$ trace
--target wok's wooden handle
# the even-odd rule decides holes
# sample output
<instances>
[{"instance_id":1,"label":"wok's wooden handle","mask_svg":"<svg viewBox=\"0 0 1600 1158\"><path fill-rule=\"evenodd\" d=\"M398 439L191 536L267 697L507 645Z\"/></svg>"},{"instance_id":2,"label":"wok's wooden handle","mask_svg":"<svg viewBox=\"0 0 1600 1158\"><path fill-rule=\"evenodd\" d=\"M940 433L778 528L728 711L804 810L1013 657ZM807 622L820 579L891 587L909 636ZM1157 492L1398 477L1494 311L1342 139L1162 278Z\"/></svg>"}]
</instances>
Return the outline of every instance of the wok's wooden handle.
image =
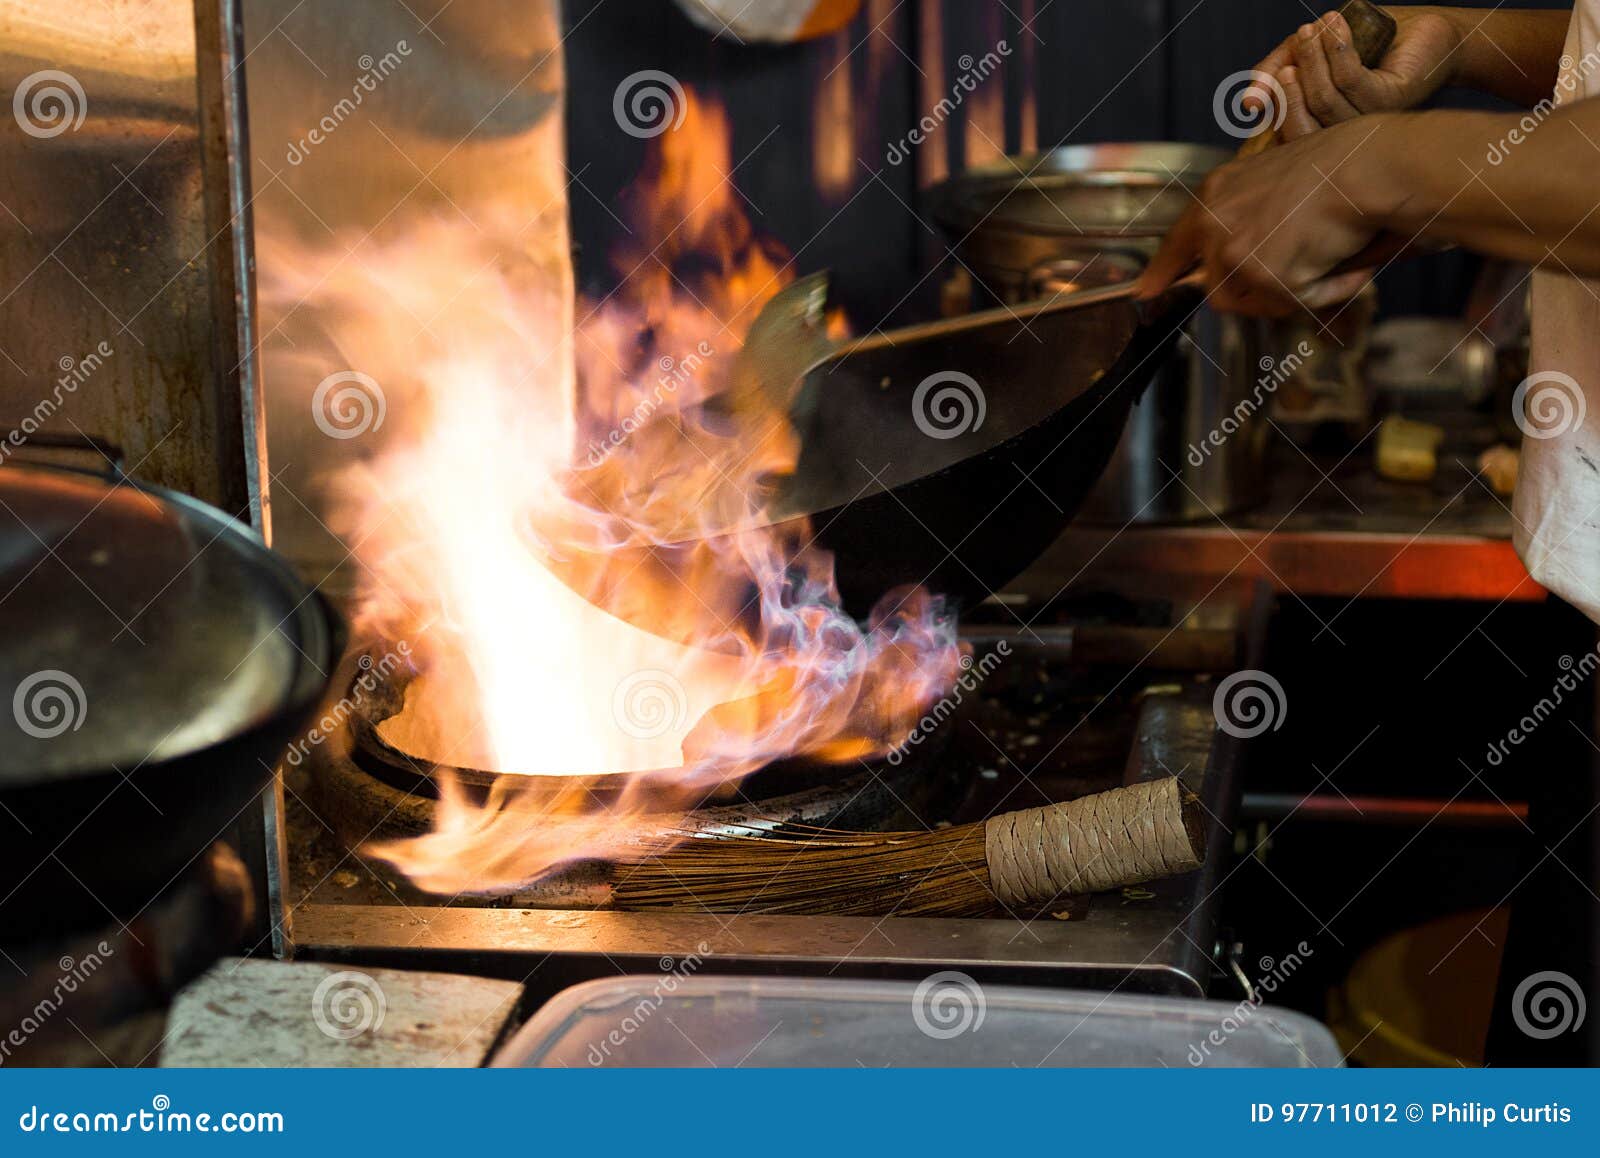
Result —
<instances>
[{"instance_id":1,"label":"wok's wooden handle","mask_svg":"<svg viewBox=\"0 0 1600 1158\"><path fill-rule=\"evenodd\" d=\"M1397 31L1397 23L1392 17L1366 0L1348 0L1337 10L1351 30L1354 45L1363 65L1369 69L1380 63L1391 44ZM1246 140L1236 153L1237 158L1249 157L1274 146L1279 140L1278 129L1270 127Z\"/></svg>"}]
</instances>

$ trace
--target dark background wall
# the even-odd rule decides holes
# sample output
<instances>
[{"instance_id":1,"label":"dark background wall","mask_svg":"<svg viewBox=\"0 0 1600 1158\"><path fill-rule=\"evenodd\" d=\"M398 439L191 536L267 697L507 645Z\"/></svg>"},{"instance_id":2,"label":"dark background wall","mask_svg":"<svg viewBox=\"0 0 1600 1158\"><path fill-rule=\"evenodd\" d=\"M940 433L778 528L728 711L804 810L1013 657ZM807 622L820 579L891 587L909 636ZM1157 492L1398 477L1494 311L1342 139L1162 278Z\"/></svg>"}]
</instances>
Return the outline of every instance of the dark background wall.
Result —
<instances>
[{"instance_id":1,"label":"dark background wall","mask_svg":"<svg viewBox=\"0 0 1600 1158\"><path fill-rule=\"evenodd\" d=\"M684 18L670 0L567 0L564 7L571 210L581 286L602 293L612 277L608 255L621 235L618 200L643 165L647 143L619 130L611 105L618 83L637 71L654 68L726 106L732 122L734 179L757 229L780 240L795 255L798 272L829 268L838 297L861 329L934 314L943 246L927 211L926 186L972 162L1061 143L1165 139L1233 145L1212 117L1212 96L1222 77L1251 66L1293 29L1333 3L1264 0L866 0L852 25L835 36L791 46L748 45L711 35ZM1467 254L1447 254L1396 264L1379 282L1385 313L1448 313L1460 310L1477 263ZM889 149L949 91L967 55L979 60L1004 39L1011 53L933 138L898 165L887 160ZM1470 0L1463 8L1548 7L1549 3ZM827 182L817 180L818 137L828 144ZM1451 92L1438 103L1488 106L1487 100Z\"/></svg>"}]
</instances>

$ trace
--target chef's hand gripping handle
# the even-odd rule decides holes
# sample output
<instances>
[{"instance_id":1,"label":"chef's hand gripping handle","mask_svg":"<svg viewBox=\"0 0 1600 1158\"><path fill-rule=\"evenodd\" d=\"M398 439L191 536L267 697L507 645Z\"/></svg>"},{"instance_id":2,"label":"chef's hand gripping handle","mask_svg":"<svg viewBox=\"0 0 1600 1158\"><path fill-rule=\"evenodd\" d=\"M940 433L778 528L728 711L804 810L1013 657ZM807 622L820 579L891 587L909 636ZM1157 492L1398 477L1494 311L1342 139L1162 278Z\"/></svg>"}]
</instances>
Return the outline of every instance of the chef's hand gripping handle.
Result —
<instances>
[{"instance_id":1,"label":"chef's hand gripping handle","mask_svg":"<svg viewBox=\"0 0 1600 1158\"><path fill-rule=\"evenodd\" d=\"M1392 42L1397 30L1397 23L1392 17L1366 0L1348 0L1337 10L1351 31L1354 46L1363 65L1369 69L1378 66ZM1279 131L1270 125L1261 132L1246 140L1236 153L1237 158L1250 157L1279 143Z\"/></svg>"},{"instance_id":2,"label":"chef's hand gripping handle","mask_svg":"<svg viewBox=\"0 0 1600 1158\"><path fill-rule=\"evenodd\" d=\"M1354 45L1364 66L1371 68L1380 63L1396 35L1397 23L1393 18L1366 0L1348 0L1337 10L1350 28ZM1205 298L1200 276L1200 263L1198 259L1156 297L1140 303L1140 318L1148 324L1175 311L1186 316ZM1383 265L1410 247L1409 240L1390 234L1380 234L1358 253L1338 265L1328 276L1354 270L1375 268ZM1236 152L1235 159L1244 159L1268 150L1280 142L1279 129L1270 125L1245 141Z\"/></svg>"}]
</instances>

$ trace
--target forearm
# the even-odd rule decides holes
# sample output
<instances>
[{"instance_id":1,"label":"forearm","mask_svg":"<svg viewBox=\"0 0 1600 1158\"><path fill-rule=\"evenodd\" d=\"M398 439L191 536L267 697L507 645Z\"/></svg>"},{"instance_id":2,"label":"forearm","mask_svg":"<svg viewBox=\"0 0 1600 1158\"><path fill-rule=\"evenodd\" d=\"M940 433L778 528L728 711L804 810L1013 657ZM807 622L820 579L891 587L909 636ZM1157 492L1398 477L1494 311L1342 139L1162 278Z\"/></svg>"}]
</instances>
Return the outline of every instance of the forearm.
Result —
<instances>
[{"instance_id":1,"label":"forearm","mask_svg":"<svg viewBox=\"0 0 1600 1158\"><path fill-rule=\"evenodd\" d=\"M1417 11L1432 11L1451 21L1461 41L1446 63L1451 72L1445 83L1477 89L1529 107L1550 94L1553 87L1571 13L1565 9L1507 11L1417 6ZM1390 5L1390 11L1404 10Z\"/></svg>"},{"instance_id":2,"label":"forearm","mask_svg":"<svg viewBox=\"0 0 1600 1158\"><path fill-rule=\"evenodd\" d=\"M1334 182L1347 190L1369 224L1403 236L1463 246L1493 256L1530 263L1553 259L1568 271L1585 276L1600 276L1600 210L1593 193L1600 184L1600 100L1577 100L1534 123L1534 115L1444 111L1369 117L1371 133L1359 133L1346 161L1335 171Z\"/></svg>"}]
</instances>

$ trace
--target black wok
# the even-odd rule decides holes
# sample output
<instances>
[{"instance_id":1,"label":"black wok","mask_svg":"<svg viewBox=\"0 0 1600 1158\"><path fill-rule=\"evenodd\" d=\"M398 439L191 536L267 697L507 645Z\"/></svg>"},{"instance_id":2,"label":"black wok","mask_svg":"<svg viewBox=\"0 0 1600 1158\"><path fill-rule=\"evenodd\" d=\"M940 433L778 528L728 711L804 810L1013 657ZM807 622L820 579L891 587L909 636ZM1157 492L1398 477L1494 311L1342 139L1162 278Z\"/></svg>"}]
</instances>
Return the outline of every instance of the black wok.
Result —
<instances>
[{"instance_id":1,"label":"black wok","mask_svg":"<svg viewBox=\"0 0 1600 1158\"><path fill-rule=\"evenodd\" d=\"M1134 303L1131 284L1122 284L875 335L816 361L811 356L823 334L821 307L826 282L818 275L794 283L764 308L746 341L735 379L738 389L760 381L776 392L804 375L790 412L803 446L795 472L781 484L771 521L811 518L818 543L832 551L845 609L862 618L893 589L914 583L968 605L998 590L1028 566L1065 529L1110 461L1131 408L1166 357L1181 327L1203 300L1200 289L1180 281L1151 303ZM1341 8L1362 63L1375 67L1393 40L1397 22L1365 0L1348 0ZM1343 268L1375 268L1405 244L1382 236ZM1243 144L1241 158L1274 146L1279 134L1272 123ZM641 609L612 609L636 621Z\"/></svg>"},{"instance_id":2,"label":"black wok","mask_svg":"<svg viewBox=\"0 0 1600 1158\"><path fill-rule=\"evenodd\" d=\"M1029 565L1069 524L1111 458L1132 407L1151 381L1202 295L1185 285L1151 303L1135 304L1126 285L1014 310L999 309L887 335L847 347L808 374L797 408L804 450L777 509L811 516L819 543L834 553L839 588L847 610L862 616L886 593L902 585L919 584L968 605L1001 588Z\"/></svg>"}]
</instances>

